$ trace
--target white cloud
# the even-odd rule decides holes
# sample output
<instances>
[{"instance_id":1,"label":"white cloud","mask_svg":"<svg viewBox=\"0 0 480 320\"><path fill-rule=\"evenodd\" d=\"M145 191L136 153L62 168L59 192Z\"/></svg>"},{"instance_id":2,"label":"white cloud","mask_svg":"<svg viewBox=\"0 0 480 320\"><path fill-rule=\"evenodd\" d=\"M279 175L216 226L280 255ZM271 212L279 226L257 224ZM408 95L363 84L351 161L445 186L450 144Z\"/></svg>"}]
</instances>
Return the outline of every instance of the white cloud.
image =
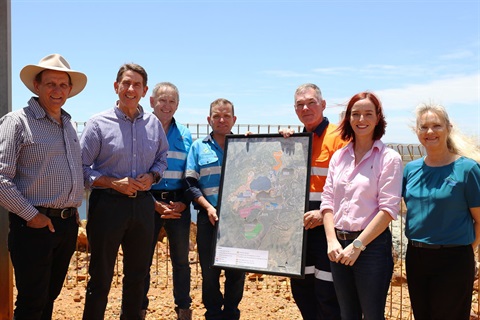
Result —
<instances>
[{"instance_id":1,"label":"white cloud","mask_svg":"<svg viewBox=\"0 0 480 320\"><path fill-rule=\"evenodd\" d=\"M456 60L470 58L477 56L472 51L468 50L462 50L460 51L454 52L440 56L439 59L442 60Z\"/></svg>"},{"instance_id":2,"label":"white cloud","mask_svg":"<svg viewBox=\"0 0 480 320\"><path fill-rule=\"evenodd\" d=\"M384 105L391 109L397 109L402 110L407 109L411 110L418 104L422 102L426 102L430 101L444 105L446 107L458 105L474 105L478 106L480 102L480 74L472 74L474 75L455 76L422 84L413 84L402 88L381 90L376 92L382 100Z\"/></svg>"}]
</instances>

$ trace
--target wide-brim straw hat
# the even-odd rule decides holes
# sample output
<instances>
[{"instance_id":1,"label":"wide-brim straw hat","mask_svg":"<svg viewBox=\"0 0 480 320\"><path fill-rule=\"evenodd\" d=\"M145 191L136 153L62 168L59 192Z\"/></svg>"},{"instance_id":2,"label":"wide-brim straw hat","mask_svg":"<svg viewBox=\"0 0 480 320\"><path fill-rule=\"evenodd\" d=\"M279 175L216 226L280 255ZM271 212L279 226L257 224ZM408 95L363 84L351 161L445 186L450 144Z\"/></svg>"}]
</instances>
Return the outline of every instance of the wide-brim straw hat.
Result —
<instances>
[{"instance_id":1,"label":"wide-brim straw hat","mask_svg":"<svg viewBox=\"0 0 480 320\"><path fill-rule=\"evenodd\" d=\"M28 65L23 68L20 73L20 78L27 88L35 94L37 94L34 87L34 80L37 74L38 74L44 70L52 70L65 72L69 74L71 81L72 85L72 89L68 97L72 97L76 95L82 91L86 85L87 81L87 76L83 73L71 69L69 63L59 54L51 54L41 59L38 65Z\"/></svg>"}]
</instances>

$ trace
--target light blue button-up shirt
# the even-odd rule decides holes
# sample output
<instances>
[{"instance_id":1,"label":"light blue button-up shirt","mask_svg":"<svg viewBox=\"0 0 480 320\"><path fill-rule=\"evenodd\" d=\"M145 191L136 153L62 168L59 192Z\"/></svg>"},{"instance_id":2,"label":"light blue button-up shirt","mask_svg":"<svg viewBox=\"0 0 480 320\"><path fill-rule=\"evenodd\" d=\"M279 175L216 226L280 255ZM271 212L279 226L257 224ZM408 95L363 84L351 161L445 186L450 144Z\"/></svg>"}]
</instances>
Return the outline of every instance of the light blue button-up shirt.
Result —
<instances>
[{"instance_id":1,"label":"light blue button-up shirt","mask_svg":"<svg viewBox=\"0 0 480 320\"><path fill-rule=\"evenodd\" d=\"M186 160L192 141L191 133L187 127L176 122L174 117L167 133L167 137L169 145L167 160L168 166L161 181L157 184L152 185L152 190L177 190L185 188L184 179L184 174L186 166Z\"/></svg>"},{"instance_id":2,"label":"light blue button-up shirt","mask_svg":"<svg viewBox=\"0 0 480 320\"><path fill-rule=\"evenodd\" d=\"M218 203L218 197L223 159L224 152L218 145L213 138L212 133L203 139L199 139L193 142L188 155L185 174L188 187L187 191L192 200L197 198L203 195L212 206L216 207ZM194 203L195 209L200 209L199 205Z\"/></svg>"},{"instance_id":3,"label":"light blue button-up shirt","mask_svg":"<svg viewBox=\"0 0 480 320\"><path fill-rule=\"evenodd\" d=\"M93 116L86 124L80 140L82 151L83 172L86 187L90 188L94 181L101 176L120 178L128 177L135 178L140 175L152 171L156 171L162 176L167 167L167 157L168 143L162 126L155 115L143 112L143 108L139 105L139 115L132 120L120 110L117 106Z\"/></svg>"}]
</instances>

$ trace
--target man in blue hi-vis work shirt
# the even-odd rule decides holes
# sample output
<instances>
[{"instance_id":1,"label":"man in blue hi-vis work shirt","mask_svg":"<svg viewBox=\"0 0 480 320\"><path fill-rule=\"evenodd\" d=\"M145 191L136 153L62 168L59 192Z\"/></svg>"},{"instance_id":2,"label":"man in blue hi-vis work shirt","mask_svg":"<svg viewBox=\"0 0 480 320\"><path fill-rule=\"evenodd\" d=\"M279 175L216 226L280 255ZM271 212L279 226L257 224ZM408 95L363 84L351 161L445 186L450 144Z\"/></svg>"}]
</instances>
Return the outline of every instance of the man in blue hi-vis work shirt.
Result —
<instances>
[{"instance_id":1,"label":"man in blue hi-vis work shirt","mask_svg":"<svg viewBox=\"0 0 480 320\"><path fill-rule=\"evenodd\" d=\"M236 120L233 103L225 99L218 99L210 104L210 114L207 118L209 124L212 128L212 132L206 138L196 140L192 145L187 158L186 179L188 186L187 192L194 202L195 208L199 210L197 218L197 246L202 274L202 300L206 309L205 316L206 320L223 319L235 320L240 318L240 312L238 306L243 296L245 273L237 270L225 270L225 276L224 295L221 294L219 281L221 270L216 268L209 268L212 260L212 244L215 234L215 225L218 220L216 209L217 205L225 141L225 135L230 134Z\"/></svg>"},{"instance_id":2,"label":"man in blue hi-vis work shirt","mask_svg":"<svg viewBox=\"0 0 480 320\"><path fill-rule=\"evenodd\" d=\"M153 112L161 122L166 134L169 145L167 160L168 166L161 181L153 185L150 191L156 200L155 205L155 227L152 241L150 265L152 261L160 229L164 227L169 241L170 253L173 271L173 292L176 308L177 318L181 320L192 320L190 288L189 241L191 217L189 202L184 195L185 186L184 175L187 155L192 143L191 133L187 127L175 121L174 115L179 105L179 92L176 86L168 82L161 82L154 87L150 101ZM149 301L147 295L150 284L150 273L145 279L145 294L142 307L142 317L145 317Z\"/></svg>"}]
</instances>

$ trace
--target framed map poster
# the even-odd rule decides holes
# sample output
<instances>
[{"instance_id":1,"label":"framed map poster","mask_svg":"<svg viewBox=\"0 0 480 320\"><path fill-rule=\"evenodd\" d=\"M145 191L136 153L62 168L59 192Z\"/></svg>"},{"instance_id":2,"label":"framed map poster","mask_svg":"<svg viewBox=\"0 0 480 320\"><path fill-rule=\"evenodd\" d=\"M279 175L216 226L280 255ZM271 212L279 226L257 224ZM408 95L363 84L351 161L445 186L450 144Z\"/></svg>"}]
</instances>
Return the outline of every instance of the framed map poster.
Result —
<instances>
[{"instance_id":1,"label":"framed map poster","mask_svg":"<svg viewBox=\"0 0 480 320\"><path fill-rule=\"evenodd\" d=\"M310 176L311 143L312 137L310 133L298 133L286 138L279 134L227 135L225 145L217 211L219 219L216 225L216 232L213 250L212 266L225 269L232 268L251 272L302 278L304 277L306 233L303 224L303 217L308 208Z\"/></svg>"}]
</instances>

